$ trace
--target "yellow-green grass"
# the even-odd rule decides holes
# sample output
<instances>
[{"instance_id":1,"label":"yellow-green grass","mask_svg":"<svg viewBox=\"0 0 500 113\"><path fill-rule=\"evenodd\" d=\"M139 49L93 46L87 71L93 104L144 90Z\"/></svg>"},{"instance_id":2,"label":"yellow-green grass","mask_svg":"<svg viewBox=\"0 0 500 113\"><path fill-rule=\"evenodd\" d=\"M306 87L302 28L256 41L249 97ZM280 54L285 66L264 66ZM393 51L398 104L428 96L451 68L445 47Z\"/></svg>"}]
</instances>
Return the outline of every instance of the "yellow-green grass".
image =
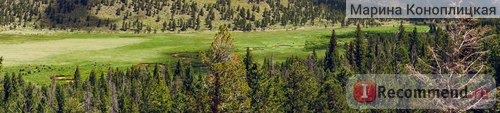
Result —
<instances>
[{"instance_id":1,"label":"yellow-green grass","mask_svg":"<svg viewBox=\"0 0 500 113\"><path fill-rule=\"evenodd\" d=\"M198 32L175 34L145 34L109 33L56 33L45 35L0 35L0 49L9 48L6 50L0 50L0 56L20 56L20 58L4 59L6 64L2 70L2 73L10 72L23 73L23 77L28 81L40 84L45 84L50 83L50 76L55 75L72 75L76 66L80 66L83 78L87 77L91 70L96 70L99 74L106 71L110 67L123 69L139 63L164 63L171 64L175 62L179 59L183 59L197 65L197 54L201 51L207 50L215 33L216 32ZM286 58L292 56L305 57L313 51L304 48L306 41L319 38L327 42L333 28L321 28L319 29L303 29L291 31L244 32L230 32L235 41L235 52L239 53L242 58L247 47L252 48L254 57L258 62L262 62L265 57L273 57L274 61L282 61ZM398 30L397 26L384 26L382 27L364 28L363 30L369 32L394 33ZM355 27L347 28L336 28L337 35L343 35L355 32ZM339 43L344 43L355 39L349 35L346 37L339 38ZM20 50L24 46L40 47L42 49ZM419 31L426 31L429 29L424 26L418 26ZM43 56L29 56L31 53L43 53ZM317 51L319 57L324 56L324 50ZM407 29L409 31L414 27L409 25ZM44 48L46 46L51 49Z\"/></svg>"},{"instance_id":2,"label":"yellow-green grass","mask_svg":"<svg viewBox=\"0 0 500 113\"><path fill-rule=\"evenodd\" d=\"M114 39L66 39L45 41L35 42L30 42L18 44L0 44L0 51L4 59L9 59L2 63L7 66L16 65L21 65L32 64L38 60L52 56L63 55L68 53L72 53L86 51L95 51L109 49L143 42L146 39L121 38ZM52 62L48 64L53 64Z\"/></svg>"}]
</instances>

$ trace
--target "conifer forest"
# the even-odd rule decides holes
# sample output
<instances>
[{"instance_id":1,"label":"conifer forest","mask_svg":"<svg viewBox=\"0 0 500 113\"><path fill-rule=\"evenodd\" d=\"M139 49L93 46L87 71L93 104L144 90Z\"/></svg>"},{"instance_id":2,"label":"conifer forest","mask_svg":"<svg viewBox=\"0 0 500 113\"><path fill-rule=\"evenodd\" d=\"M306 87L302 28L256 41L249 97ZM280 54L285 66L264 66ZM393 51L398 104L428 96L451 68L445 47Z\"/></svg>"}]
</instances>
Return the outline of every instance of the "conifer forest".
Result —
<instances>
[{"instance_id":1,"label":"conifer forest","mask_svg":"<svg viewBox=\"0 0 500 113\"><path fill-rule=\"evenodd\" d=\"M445 106L439 109L356 109L349 105L350 100L346 97L354 94L345 90L351 87L348 81L351 77L363 74L417 75L422 74L479 74L500 80L500 19L356 19L346 18L345 12L346 8L345 0L0 0L0 113L206 113L231 113L235 112L270 113L389 113L397 112L410 113L441 112L479 112L496 113L500 112L498 82L495 89L490 92L490 96L496 99L495 103L490 109L474 109L466 107ZM400 101L397 105L419 104L414 102ZM434 77L436 81L447 80Z\"/></svg>"}]
</instances>

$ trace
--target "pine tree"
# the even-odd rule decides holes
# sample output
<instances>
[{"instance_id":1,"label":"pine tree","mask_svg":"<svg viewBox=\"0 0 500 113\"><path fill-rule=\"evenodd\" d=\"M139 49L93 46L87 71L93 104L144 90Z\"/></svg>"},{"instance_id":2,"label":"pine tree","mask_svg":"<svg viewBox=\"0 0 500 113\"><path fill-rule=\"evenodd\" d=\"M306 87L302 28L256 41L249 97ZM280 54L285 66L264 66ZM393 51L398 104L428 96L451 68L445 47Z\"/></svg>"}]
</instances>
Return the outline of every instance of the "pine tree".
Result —
<instances>
[{"instance_id":1,"label":"pine tree","mask_svg":"<svg viewBox=\"0 0 500 113\"><path fill-rule=\"evenodd\" d=\"M91 92L91 88L90 83L89 81L85 81L83 85L84 93L84 106L85 112L92 112L93 110L93 105L92 100L93 96Z\"/></svg>"},{"instance_id":2,"label":"pine tree","mask_svg":"<svg viewBox=\"0 0 500 113\"><path fill-rule=\"evenodd\" d=\"M96 87L96 82L97 78L96 80L96 75L95 71L91 71L89 75L88 81L89 79L89 83L92 87Z\"/></svg>"},{"instance_id":3,"label":"pine tree","mask_svg":"<svg viewBox=\"0 0 500 113\"><path fill-rule=\"evenodd\" d=\"M37 93L36 88L33 84L28 84L28 85L24 87L24 96L23 94L24 102L23 100L24 105L23 112L35 112L35 105L37 105L35 98L38 97Z\"/></svg>"},{"instance_id":4,"label":"pine tree","mask_svg":"<svg viewBox=\"0 0 500 113\"><path fill-rule=\"evenodd\" d=\"M39 103L35 106L37 106L36 111L40 113L51 112L49 111L54 112L50 110L48 100L48 88L46 86L42 86L39 96L40 96L40 102L37 102Z\"/></svg>"},{"instance_id":5,"label":"pine tree","mask_svg":"<svg viewBox=\"0 0 500 113\"><path fill-rule=\"evenodd\" d=\"M73 81L73 88L75 89L79 88L79 84L81 80L80 74L79 67L77 67L74 74Z\"/></svg>"},{"instance_id":6,"label":"pine tree","mask_svg":"<svg viewBox=\"0 0 500 113\"><path fill-rule=\"evenodd\" d=\"M416 27L415 27L411 35L410 36L410 42L409 40L410 46L409 44L410 50L409 48L410 52L410 63L414 66L416 65L416 61L418 56L417 55L417 45L419 45L418 42L419 41L418 37L418 33Z\"/></svg>"},{"instance_id":7,"label":"pine tree","mask_svg":"<svg viewBox=\"0 0 500 113\"><path fill-rule=\"evenodd\" d=\"M300 59L296 57L292 57L283 63L283 70L285 70L282 75L285 80L285 88L284 88L286 96L286 100L287 106L285 106L285 112L309 112L315 109L309 106L314 106L314 101L318 95L317 91L319 87L318 81L313 77L313 70L309 70L306 64L300 61Z\"/></svg>"},{"instance_id":8,"label":"pine tree","mask_svg":"<svg viewBox=\"0 0 500 113\"><path fill-rule=\"evenodd\" d=\"M176 67L174 71L173 76L174 78L179 77L181 77L183 73L183 66L180 59L179 61L178 59L176 66Z\"/></svg>"},{"instance_id":9,"label":"pine tree","mask_svg":"<svg viewBox=\"0 0 500 113\"><path fill-rule=\"evenodd\" d=\"M399 31L396 38L396 44L393 51L396 51L394 52L393 52L395 59L392 64L394 73L396 74L400 74L401 73L403 68L403 64L411 63L409 61L409 60L408 46L409 45L408 43L407 34L403 25L401 21L401 23L399 27Z\"/></svg>"},{"instance_id":10,"label":"pine tree","mask_svg":"<svg viewBox=\"0 0 500 113\"><path fill-rule=\"evenodd\" d=\"M258 93L260 89L259 84L260 76L257 69L258 67L256 63L254 63L250 48L248 47L247 46L246 55L244 61L246 72L246 81L251 89L250 95L251 101L252 110L256 112L258 108L261 108L257 105L259 102L259 98L257 94Z\"/></svg>"},{"instance_id":11,"label":"pine tree","mask_svg":"<svg viewBox=\"0 0 500 113\"><path fill-rule=\"evenodd\" d=\"M181 60L178 60L177 63L176 67L174 71L173 79L171 88L172 88L171 94L173 95L172 100L173 98L173 105L172 103L173 111L174 112L184 112L186 111L188 107L186 103L187 103L187 98L185 94L186 93L184 79L184 68L181 62Z\"/></svg>"},{"instance_id":12,"label":"pine tree","mask_svg":"<svg viewBox=\"0 0 500 113\"><path fill-rule=\"evenodd\" d=\"M108 79L107 83L110 88L109 87L111 95L110 97L111 97L109 105L110 105L109 112L112 113L118 113L118 97L116 85L114 81L113 80L114 75L113 74L111 69L109 69L108 72Z\"/></svg>"},{"instance_id":13,"label":"pine tree","mask_svg":"<svg viewBox=\"0 0 500 113\"><path fill-rule=\"evenodd\" d=\"M324 68L325 71L333 71L336 65L335 62L335 60L337 56L337 52L336 48L337 44L335 30L332 30L332 34L330 38L330 42L328 48L328 50L327 50L324 62L325 67Z\"/></svg>"},{"instance_id":14,"label":"pine tree","mask_svg":"<svg viewBox=\"0 0 500 113\"><path fill-rule=\"evenodd\" d=\"M210 73L210 83L209 85L211 90L210 92L212 100L211 111L215 113L222 112L241 112L250 107L246 103L251 101L246 97L250 89L244 79L245 73L243 69L238 68L244 66L237 59L239 58L233 54L233 40L226 26L221 26L218 33L215 36L210 49L209 48L208 55L202 52L201 55L203 63L209 67ZM222 104L225 106L220 106Z\"/></svg>"},{"instance_id":15,"label":"pine tree","mask_svg":"<svg viewBox=\"0 0 500 113\"><path fill-rule=\"evenodd\" d=\"M140 104L140 112L160 112L171 111L172 106L172 102L170 98L170 93L168 88L161 79L156 79L149 77L151 75L145 74L147 75L143 75L142 82L141 86L142 86L140 91L141 95L140 101L142 101L142 104Z\"/></svg>"},{"instance_id":16,"label":"pine tree","mask_svg":"<svg viewBox=\"0 0 500 113\"><path fill-rule=\"evenodd\" d=\"M191 93L193 90L193 75L191 73L191 68L192 67L188 66L185 68L185 72L184 70L185 74L182 77L183 83L182 81L183 85L184 90L183 88L183 90L187 93Z\"/></svg>"},{"instance_id":17,"label":"pine tree","mask_svg":"<svg viewBox=\"0 0 500 113\"><path fill-rule=\"evenodd\" d=\"M12 85L11 80L11 76L7 74L3 77L3 92L1 93L5 94L3 96L3 102L1 103L4 103L8 101L10 97L11 92L12 94L11 89Z\"/></svg>"},{"instance_id":18,"label":"pine tree","mask_svg":"<svg viewBox=\"0 0 500 113\"><path fill-rule=\"evenodd\" d=\"M108 107L109 101L109 90L108 83L104 75L105 74L101 74L99 80L99 84L98 82L99 87L95 87L95 89L97 89L99 93L98 95L99 101L98 107L101 112L108 112L109 105Z\"/></svg>"},{"instance_id":19,"label":"pine tree","mask_svg":"<svg viewBox=\"0 0 500 113\"><path fill-rule=\"evenodd\" d=\"M57 101L57 108L56 112L59 113L65 113L64 109L65 101L66 103L65 98L66 98L64 92L66 92L62 90L64 90L62 86L60 85L56 85L56 89L55 93L56 92L55 96Z\"/></svg>"},{"instance_id":20,"label":"pine tree","mask_svg":"<svg viewBox=\"0 0 500 113\"><path fill-rule=\"evenodd\" d=\"M359 24L358 23L355 33L355 37L356 37L355 41L354 56L355 68L357 72L357 73L361 74L365 73L364 68L364 50L364 35Z\"/></svg>"}]
</instances>

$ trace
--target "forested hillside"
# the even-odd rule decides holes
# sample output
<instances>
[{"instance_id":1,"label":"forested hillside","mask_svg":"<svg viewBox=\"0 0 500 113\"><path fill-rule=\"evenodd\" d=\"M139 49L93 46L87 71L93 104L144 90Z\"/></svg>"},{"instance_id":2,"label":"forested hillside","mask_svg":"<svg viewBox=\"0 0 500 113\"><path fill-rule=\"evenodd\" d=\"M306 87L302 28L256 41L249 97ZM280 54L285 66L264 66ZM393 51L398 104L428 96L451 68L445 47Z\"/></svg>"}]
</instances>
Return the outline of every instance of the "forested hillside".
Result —
<instances>
[{"instance_id":1,"label":"forested hillside","mask_svg":"<svg viewBox=\"0 0 500 113\"><path fill-rule=\"evenodd\" d=\"M349 78L361 74L371 75L386 74L394 77L409 76L427 77L428 83L454 81L450 78L465 74L494 77L496 81L500 81L500 48L499 21L495 19L441 19L410 21L403 21L399 24L392 23L385 25L377 23L385 19L358 19L344 20L345 0L0 0L0 31L32 30L39 32L43 35L0 34L0 41L8 41L8 43L0 43L0 50L8 48L7 52L0 52L0 113L172 113L188 112L201 113L241 113L245 112L282 113L307 113L404 112L487 112L496 113L500 112L500 104L496 103L491 109L473 109L474 106L460 106L452 101L440 101L438 109L355 109L349 106L347 97L354 93L346 91L351 87L347 82ZM419 105L420 101L403 101L398 99L393 104L399 106ZM288 31L303 27L321 27L323 31L317 29ZM500 95L498 84L496 90L492 90L489 95ZM345 27L345 23L358 26ZM50 34L50 30L62 32ZM334 24L344 26L332 28ZM192 31L211 31L215 32L194 32ZM66 32L81 31L75 34ZM92 31L103 32L109 33L93 33ZM31 55L40 57L22 57ZM432 76L437 74L450 76ZM281 32L271 31L285 29ZM430 77L421 74L431 74ZM370 31L365 29L378 29Z\"/></svg>"},{"instance_id":2,"label":"forested hillside","mask_svg":"<svg viewBox=\"0 0 500 113\"><path fill-rule=\"evenodd\" d=\"M127 31L139 33L147 33L173 31L202 30L211 30L221 25L226 25L232 30L247 31L273 29L285 29L300 26L329 26L335 23L339 23L343 20L345 1L339 0L0 0L0 24L2 30L25 29L76 30L98 30Z\"/></svg>"}]
</instances>

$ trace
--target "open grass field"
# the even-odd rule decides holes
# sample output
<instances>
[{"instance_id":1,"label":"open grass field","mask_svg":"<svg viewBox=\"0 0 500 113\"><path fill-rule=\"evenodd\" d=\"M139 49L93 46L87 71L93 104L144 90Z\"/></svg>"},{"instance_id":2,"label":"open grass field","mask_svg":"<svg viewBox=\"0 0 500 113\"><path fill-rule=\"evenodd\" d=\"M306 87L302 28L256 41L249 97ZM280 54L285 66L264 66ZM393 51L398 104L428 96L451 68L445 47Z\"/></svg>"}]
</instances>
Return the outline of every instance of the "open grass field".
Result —
<instances>
[{"instance_id":1,"label":"open grass field","mask_svg":"<svg viewBox=\"0 0 500 113\"><path fill-rule=\"evenodd\" d=\"M100 73L111 67L116 68L126 68L138 63L164 63L171 64L179 59L196 62L198 52L208 49L215 32L209 31L205 32L199 32L175 34L150 34L104 33L54 33L42 35L38 34L23 35L7 34L0 35L0 56L4 56L4 67L1 73L12 72L23 74L27 81L39 84L46 84L50 82L49 77L53 75L72 75L76 66L80 67L84 79L92 69ZM312 49L305 49L305 43L310 40L313 40L327 43L331 34L331 28L314 28L309 29L302 29L290 31L243 32L231 32L232 36L235 40L235 51L243 56L247 47L252 48L255 59L261 61L267 57L272 57L277 61L281 61L290 56L306 56L311 53ZM347 28L336 28L337 35L343 35L337 41L341 44L355 39L347 34L351 34L355 31L355 27ZM398 28L394 26L383 26L379 27L364 28L363 31L384 33L397 31ZM426 31L429 29L425 26L417 26L419 31ZM324 50L317 50L318 56L324 57ZM415 26L407 25L407 30L410 31Z\"/></svg>"}]
</instances>

